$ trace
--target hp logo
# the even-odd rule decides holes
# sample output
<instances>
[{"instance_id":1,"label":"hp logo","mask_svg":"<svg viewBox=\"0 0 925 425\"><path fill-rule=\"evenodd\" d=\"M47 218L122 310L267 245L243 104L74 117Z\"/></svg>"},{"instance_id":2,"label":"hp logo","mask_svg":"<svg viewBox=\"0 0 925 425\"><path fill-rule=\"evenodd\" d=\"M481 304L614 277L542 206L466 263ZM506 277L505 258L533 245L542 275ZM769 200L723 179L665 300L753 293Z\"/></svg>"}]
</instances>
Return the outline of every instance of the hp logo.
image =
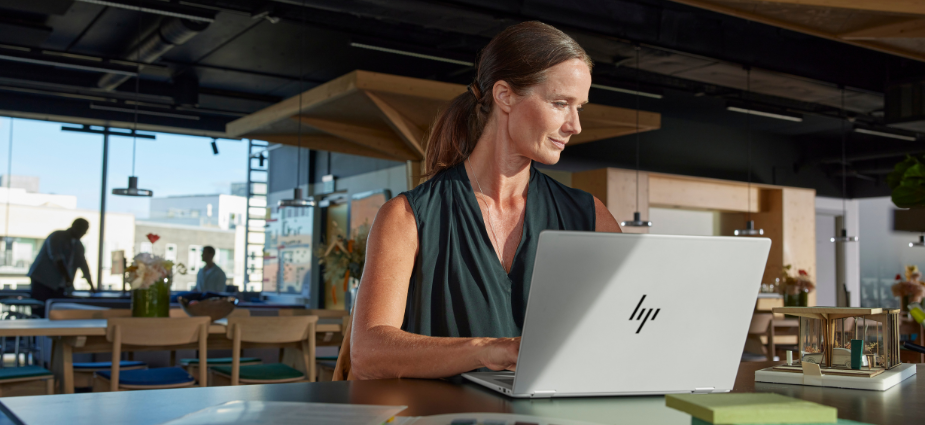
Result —
<instances>
[{"instance_id":1,"label":"hp logo","mask_svg":"<svg viewBox=\"0 0 925 425\"><path fill-rule=\"evenodd\" d=\"M648 309L644 308L640 309L647 295L643 295L636 307L629 320L631 321L636 320L636 321L643 320L636 332L637 335L640 332L647 320L655 320L660 310L661 309Z\"/></svg>"}]
</instances>

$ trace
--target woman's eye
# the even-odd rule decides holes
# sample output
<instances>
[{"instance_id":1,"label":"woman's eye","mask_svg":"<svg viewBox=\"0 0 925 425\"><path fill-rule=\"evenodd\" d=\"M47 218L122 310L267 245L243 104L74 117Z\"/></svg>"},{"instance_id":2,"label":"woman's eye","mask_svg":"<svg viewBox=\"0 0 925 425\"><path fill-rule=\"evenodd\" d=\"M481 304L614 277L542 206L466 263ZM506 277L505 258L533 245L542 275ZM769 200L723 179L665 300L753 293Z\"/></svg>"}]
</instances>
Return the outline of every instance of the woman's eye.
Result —
<instances>
[{"instance_id":1,"label":"woman's eye","mask_svg":"<svg viewBox=\"0 0 925 425\"><path fill-rule=\"evenodd\" d=\"M567 107L569 105L565 102L554 102L554 104L556 107L563 108Z\"/></svg>"}]
</instances>

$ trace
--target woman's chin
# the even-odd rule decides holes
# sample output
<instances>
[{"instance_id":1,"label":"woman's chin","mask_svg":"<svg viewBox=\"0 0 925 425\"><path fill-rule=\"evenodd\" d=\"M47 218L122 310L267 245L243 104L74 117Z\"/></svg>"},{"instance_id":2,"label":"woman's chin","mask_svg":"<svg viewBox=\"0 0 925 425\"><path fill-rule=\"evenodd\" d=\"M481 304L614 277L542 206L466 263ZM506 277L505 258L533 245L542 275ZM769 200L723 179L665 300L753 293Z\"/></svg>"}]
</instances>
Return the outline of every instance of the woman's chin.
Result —
<instances>
[{"instance_id":1,"label":"woman's chin","mask_svg":"<svg viewBox=\"0 0 925 425\"><path fill-rule=\"evenodd\" d=\"M548 150L547 152L543 152L538 154L536 158L533 158L534 161L547 165L554 165L559 162L560 158L561 151L557 150Z\"/></svg>"}]
</instances>

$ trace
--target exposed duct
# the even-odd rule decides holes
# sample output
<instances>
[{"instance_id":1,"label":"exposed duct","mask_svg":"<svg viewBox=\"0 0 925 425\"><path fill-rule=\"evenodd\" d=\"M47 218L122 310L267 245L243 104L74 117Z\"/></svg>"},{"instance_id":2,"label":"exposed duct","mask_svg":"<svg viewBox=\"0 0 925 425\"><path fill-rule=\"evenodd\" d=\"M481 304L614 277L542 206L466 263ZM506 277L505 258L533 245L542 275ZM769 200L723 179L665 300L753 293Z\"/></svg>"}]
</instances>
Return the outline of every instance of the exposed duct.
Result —
<instances>
[{"instance_id":1,"label":"exposed duct","mask_svg":"<svg viewBox=\"0 0 925 425\"><path fill-rule=\"evenodd\" d=\"M152 63L158 59L175 46L182 45L208 27L210 22L194 21L177 18L171 18L163 21L157 30L152 33L123 56L127 59L142 63ZM100 88L111 91L130 78L126 75L109 73L101 77L97 84Z\"/></svg>"}]
</instances>

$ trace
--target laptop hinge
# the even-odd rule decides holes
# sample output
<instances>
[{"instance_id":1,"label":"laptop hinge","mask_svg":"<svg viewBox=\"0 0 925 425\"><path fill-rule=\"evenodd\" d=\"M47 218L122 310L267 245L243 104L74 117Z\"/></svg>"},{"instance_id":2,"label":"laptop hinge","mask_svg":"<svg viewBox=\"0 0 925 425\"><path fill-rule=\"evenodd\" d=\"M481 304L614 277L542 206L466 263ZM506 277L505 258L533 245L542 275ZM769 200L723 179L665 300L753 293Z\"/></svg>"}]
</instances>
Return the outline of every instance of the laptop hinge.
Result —
<instances>
[{"instance_id":1,"label":"laptop hinge","mask_svg":"<svg viewBox=\"0 0 925 425\"><path fill-rule=\"evenodd\" d=\"M715 389L715 387L704 387L700 388L695 388L693 391L694 394L707 394L712 393Z\"/></svg>"},{"instance_id":2,"label":"laptop hinge","mask_svg":"<svg viewBox=\"0 0 925 425\"><path fill-rule=\"evenodd\" d=\"M549 398L553 397L556 392L555 390L538 390L531 393L531 398Z\"/></svg>"}]
</instances>

